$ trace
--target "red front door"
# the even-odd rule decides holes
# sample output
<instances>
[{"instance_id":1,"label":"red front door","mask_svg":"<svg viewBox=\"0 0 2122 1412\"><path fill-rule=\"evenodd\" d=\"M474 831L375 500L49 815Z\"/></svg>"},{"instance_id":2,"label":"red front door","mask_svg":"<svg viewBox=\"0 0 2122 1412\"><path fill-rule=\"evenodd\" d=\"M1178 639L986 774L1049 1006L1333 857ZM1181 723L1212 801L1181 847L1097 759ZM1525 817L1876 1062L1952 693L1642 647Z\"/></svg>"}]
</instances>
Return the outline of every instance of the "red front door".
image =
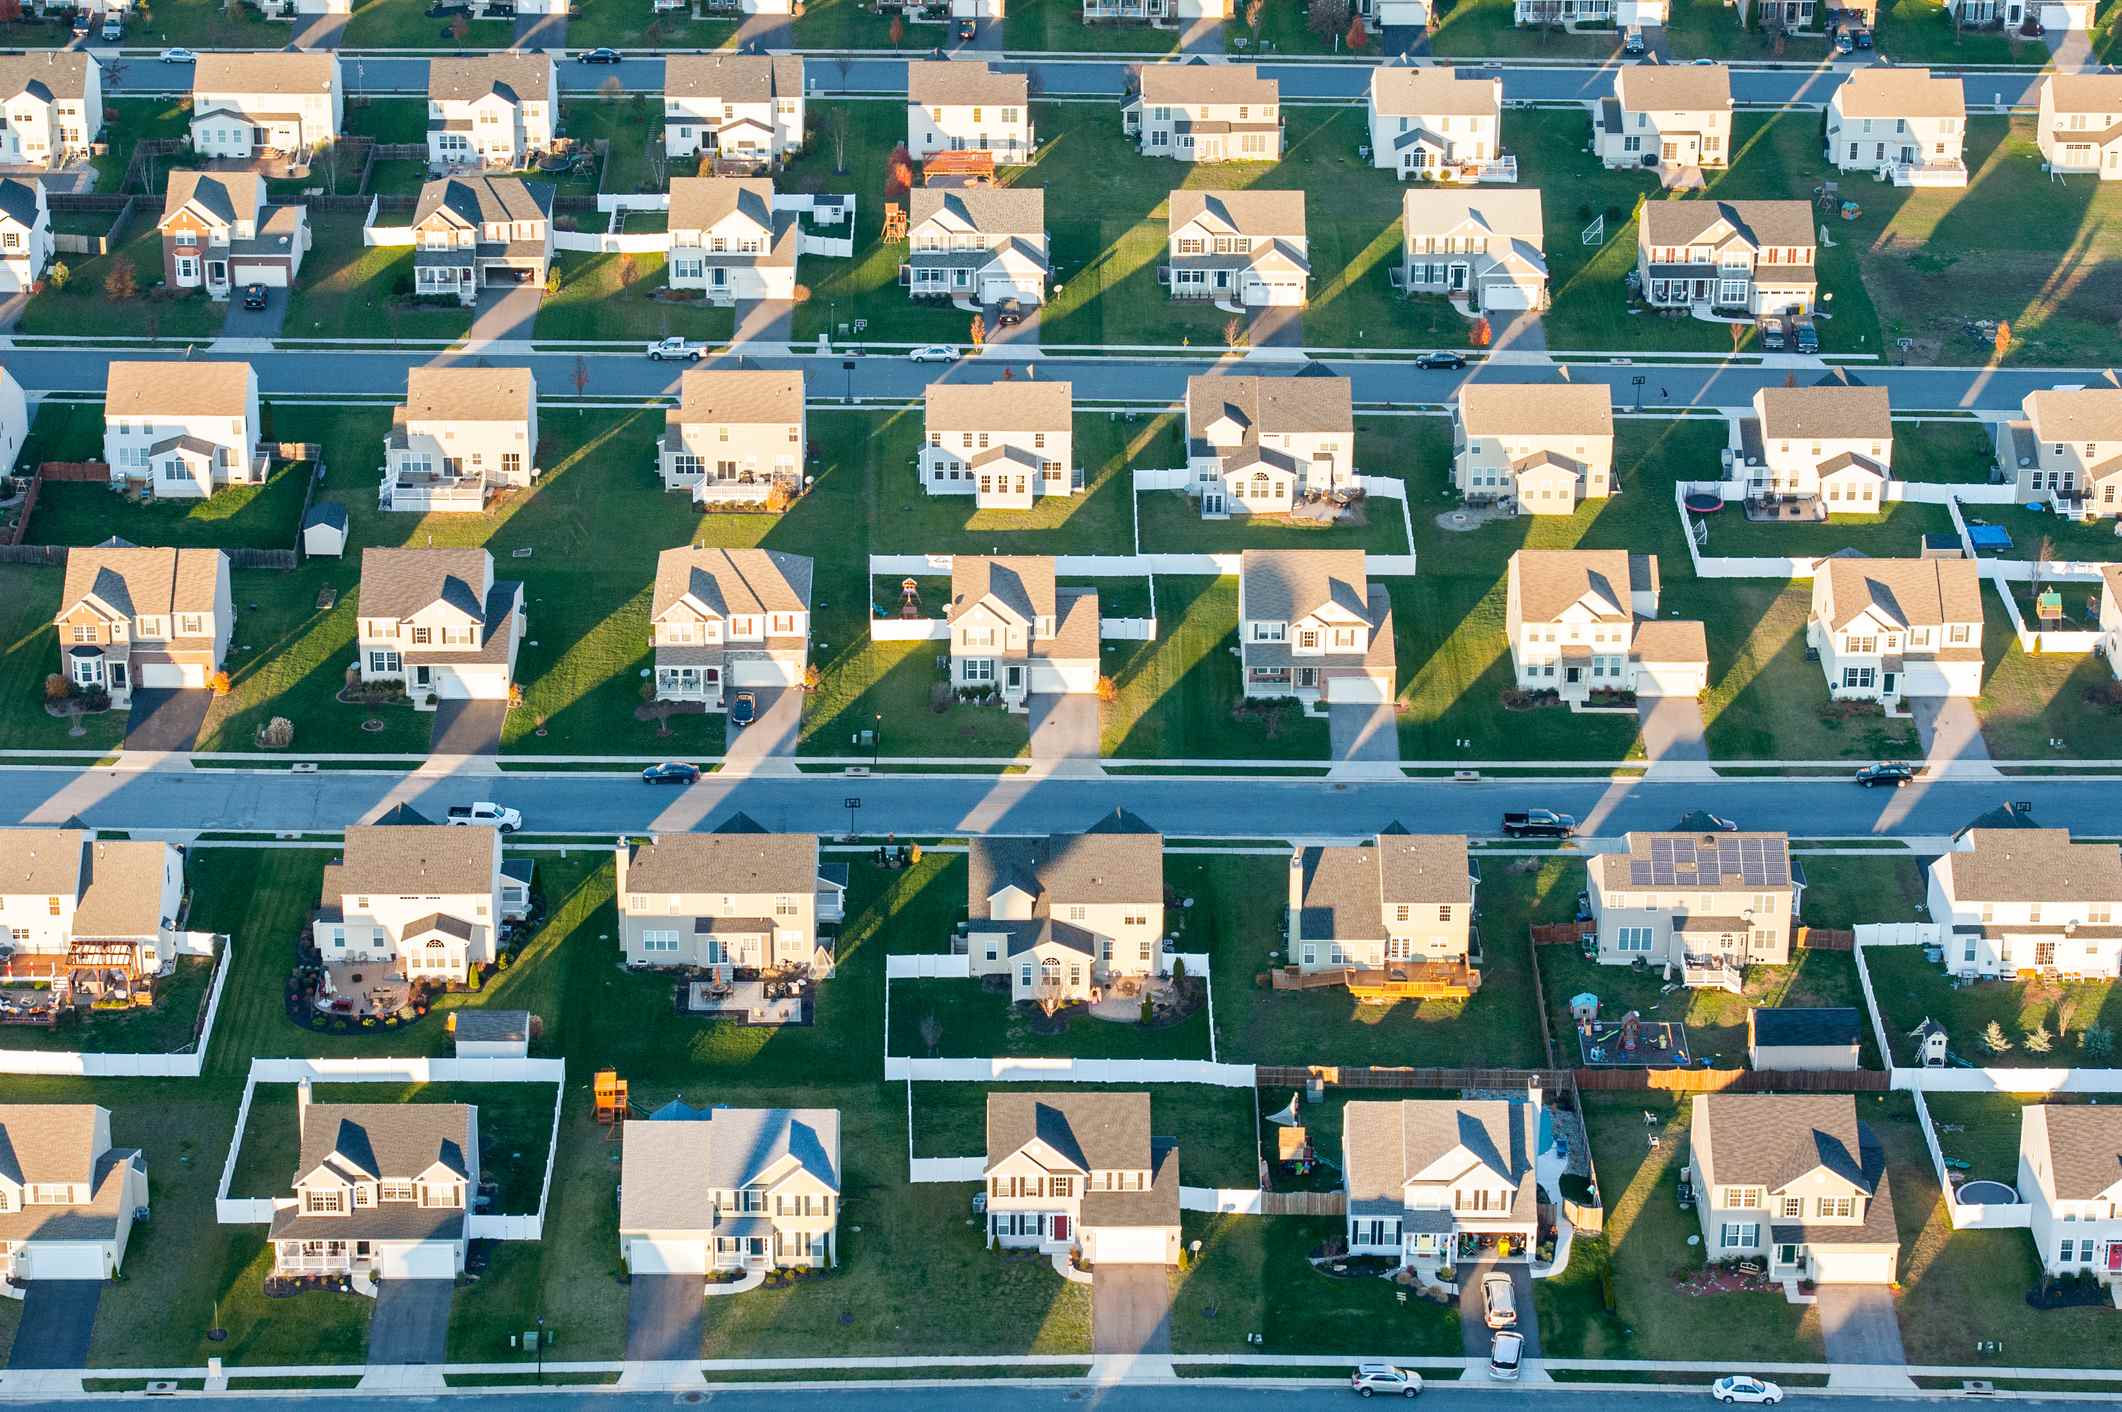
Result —
<instances>
[{"instance_id":1,"label":"red front door","mask_svg":"<svg viewBox=\"0 0 2122 1412\"><path fill-rule=\"evenodd\" d=\"M1070 1219L1065 1215L1054 1215L1051 1222L1052 1238L1056 1240L1065 1240L1069 1238L1069 1231ZM2113 1247L2114 1251L2122 1252L2122 1245Z\"/></svg>"},{"instance_id":2,"label":"red front door","mask_svg":"<svg viewBox=\"0 0 2122 1412\"><path fill-rule=\"evenodd\" d=\"M2122 1273L2122 1241L2108 1243L2107 1249L2107 1270L2112 1273Z\"/></svg>"}]
</instances>

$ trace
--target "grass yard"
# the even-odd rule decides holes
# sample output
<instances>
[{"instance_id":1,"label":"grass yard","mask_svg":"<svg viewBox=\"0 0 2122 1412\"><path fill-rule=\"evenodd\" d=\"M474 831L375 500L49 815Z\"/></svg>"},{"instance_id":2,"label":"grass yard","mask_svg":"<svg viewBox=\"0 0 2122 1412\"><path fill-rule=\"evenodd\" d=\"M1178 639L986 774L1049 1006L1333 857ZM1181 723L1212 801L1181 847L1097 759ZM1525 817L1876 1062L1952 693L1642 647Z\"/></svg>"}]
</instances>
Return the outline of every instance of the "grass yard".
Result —
<instances>
[{"instance_id":1,"label":"grass yard","mask_svg":"<svg viewBox=\"0 0 2122 1412\"><path fill-rule=\"evenodd\" d=\"M1006 11L1003 45L1011 53L1093 52L1162 57L1177 53L1182 32L1176 28L1156 28L1143 21L1085 21L1080 6L1041 3L1018 6Z\"/></svg>"},{"instance_id":2,"label":"grass yard","mask_svg":"<svg viewBox=\"0 0 2122 1412\"><path fill-rule=\"evenodd\" d=\"M152 340L192 341L213 338L219 331L229 305L212 301L201 291L179 292L162 288L162 255L159 237L150 222L132 227L131 237L104 256L72 256L63 261L71 272L64 289L50 283L26 302L14 332L26 335L90 337L145 337ZM118 295L106 284L114 272L128 269L135 293Z\"/></svg>"},{"instance_id":3,"label":"grass yard","mask_svg":"<svg viewBox=\"0 0 2122 1412\"><path fill-rule=\"evenodd\" d=\"M297 541L310 468L306 463L280 462L262 485L226 486L205 499L157 499L146 504L114 492L106 485L78 482L48 482L41 487L25 543L92 547L116 535L144 545L185 548L291 548ZM46 404L39 411L39 423L57 415L93 415L96 438L80 457L49 457L44 459L100 459L101 407L90 404Z\"/></svg>"},{"instance_id":4,"label":"grass yard","mask_svg":"<svg viewBox=\"0 0 2122 1412\"><path fill-rule=\"evenodd\" d=\"M609 144L598 188L603 192L627 194L668 191L669 163L665 147L660 100L653 102L650 93L639 90L623 98L609 96L572 99L562 103L561 121L567 136L579 143L600 141Z\"/></svg>"},{"instance_id":5,"label":"grass yard","mask_svg":"<svg viewBox=\"0 0 2122 1412\"><path fill-rule=\"evenodd\" d=\"M1879 9L1878 43L1898 63L1925 63L1959 65L2046 64L2050 51L2040 39L2027 40L2005 29L1964 29L1955 24L1943 0L1890 0Z\"/></svg>"},{"instance_id":6,"label":"grass yard","mask_svg":"<svg viewBox=\"0 0 2122 1412\"><path fill-rule=\"evenodd\" d=\"M1559 29L1515 25L1513 0L1454 0L1437 6L1430 28L1430 52L1451 57L1516 57L1549 60L1610 60L1619 54L1619 33L1610 29L1575 34Z\"/></svg>"},{"instance_id":7,"label":"grass yard","mask_svg":"<svg viewBox=\"0 0 2122 1412\"><path fill-rule=\"evenodd\" d=\"M159 0L149 9L137 10L129 19L125 40L127 48L152 49L173 46L208 48L271 50L286 48L307 25L307 19L292 24L265 19L254 7L240 5L225 7L214 0Z\"/></svg>"},{"instance_id":8,"label":"grass yard","mask_svg":"<svg viewBox=\"0 0 2122 1412\"><path fill-rule=\"evenodd\" d=\"M1969 419L1898 420L1893 424L1895 468L1901 478L1913 482L1987 485L1995 462L1995 445L1988 424Z\"/></svg>"},{"instance_id":9,"label":"grass yard","mask_svg":"<svg viewBox=\"0 0 2122 1412\"><path fill-rule=\"evenodd\" d=\"M1802 923L1827 929L1849 929L1859 924L1913 921L1921 919L1927 885L1926 860L1905 854L1876 854L1869 856L1844 854L1803 856L1796 861L1805 874L1806 886L1801 901Z\"/></svg>"},{"instance_id":10,"label":"grass yard","mask_svg":"<svg viewBox=\"0 0 2122 1412\"><path fill-rule=\"evenodd\" d=\"M154 1005L145 1009L66 1011L56 1027L12 1026L4 1040L5 1048L31 1051L161 1055L187 1051L198 1033L215 965L209 958L179 958L171 975L157 982Z\"/></svg>"},{"instance_id":11,"label":"grass yard","mask_svg":"<svg viewBox=\"0 0 2122 1412\"><path fill-rule=\"evenodd\" d=\"M365 137L384 144L427 144L427 106L423 99L351 95L345 103L345 130L348 136Z\"/></svg>"},{"instance_id":12,"label":"grass yard","mask_svg":"<svg viewBox=\"0 0 2122 1412\"><path fill-rule=\"evenodd\" d=\"M2116 532L2118 521L2112 517L2087 521L2068 519L2045 510L2033 510L2020 505L1976 506L1970 514L1970 522L1978 520L2003 527L2013 537L2010 552L1988 557L2027 560L2039 560L2045 547L2051 560L2122 561L2122 538Z\"/></svg>"},{"instance_id":13,"label":"grass yard","mask_svg":"<svg viewBox=\"0 0 2122 1412\"><path fill-rule=\"evenodd\" d=\"M1400 1301L1400 1287L1380 1278L1338 1278L1313 1267L1307 1258L1327 1240L1345 1233L1338 1219L1225 1215L1185 1212L1181 1237L1188 1247L1198 1239L1202 1252L1173 1274L1172 1336L1175 1352L1276 1353L1305 1356L1385 1354L1397 1357L1456 1356L1461 1348L1458 1310L1417 1296ZM1245 1342L1252 1333L1262 1337L1257 1347Z\"/></svg>"},{"instance_id":14,"label":"grass yard","mask_svg":"<svg viewBox=\"0 0 2122 1412\"><path fill-rule=\"evenodd\" d=\"M1917 947L1870 947L1864 956L1898 1064L1916 1062L1911 1032L1927 1017L1947 1027L1951 1051L1983 1067L2111 1066L2117 1032L2122 1029L2122 986L2112 981L2049 982L2031 978L1984 980L1956 988L1942 966L1926 961ZM1988 1025L1998 1024L2008 1049L1995 1052L1985 1040ZM2050 1046L2044 1053L2033 1046L2044 1041Z\"/></svg>"},{"instance_id":15,"label":"grass yard","mask_svg":"<svg viewBox=\"0 0 2122 1412\"><path fill-rule=\"evenodd\" d=\"M1152 1133L1179 1142L1182 1183L1195 1186L1257 1187L1256 1100L1252 1089L1172 1084L1098 1085L1071 1083L1059 1087L1069 1093L1092 1091L1149 1093ZM1026 1083L916 1083L911 1084L914 1121L913 1154L920 1157L956 1157L980 1155L985 1151L987 1094L999 1092L1043 1092L1055 1086Z\"/></svg>"},{"instance_id":16,"label":"grass yard","mask_svg":"<svg viewBox=\"0 0 2122 1412\"><path fill-rule=\"evenodd\" d=\"M1401 501L1384 496L1366 497L1362 503L1364 520L1329 525L1296 521L1284 515L1241 515L1222 520L1202 518L1197 499L1180 490L1151 490L1136 495L1143 553L1228 553L1251 549L1363 549L1371 553L1404 554L1409 548Z\"/></svg>"},{"instance_id":17,"label":"grass yard","mask_svg":"<svg viewBox=\"0 0 2122 1412\"><path fill-rule=\"evenodd\" d=\"M461 39L450 22L426 17L424 0L356 0L343 41L345 46L365 49L408 48L475 53L505 50L511 46L513 24L507 20L467 20Z\"/></svg>"},{"instance_id":18,"label":"grass yard","mask_svg":"<svg viewBox=\"0 0 2122 1412\"><path fill-rule=\"evenodd\" d=\"M1724 6L1716 0L1672 0L1665 32L1675 58L1710 58L1722 60L1779 59L1790 61L1825 58L1828 46L1824 35L1771 35L1760 23L1742 26L1737 8Z\"/></svg>"},{"instance_id":19,"label":"grass yard","mask_svg":"<svg viewBox=\"0 0 2122 1412\"><path fill-rule=\"evenodd\" d=\"M538 339L554 341L636 341L645 344L673 335L712 342L725 342L734 330L734 312L730 307L710 305L703 299L676 300L660 297L668 292L665 256L659 253L631 254L574 252L556 255L555 264L561 275L560 288L541 299L535 327Z\"/></svg>"},{"instance_id":20,"label":"grass yard","mask_svg":"<svg viewBox=\"0 0 2122 1412\"><path fill-rule=\"evenodd\" d=\"M2099 656L2032 655L2020 647L1999 600L1985 593L1983 691L1975 702L1986 744L1994 758L2024 760L2112 757L2122 720L2122 704L2111 704L2106 694L2114 681L2110 666Z\"/></svg>"},{"instance_id":21,"label":"grass yard","mask_svg":"<svg viewBox=\"0 0 2122 1412\"><path fill-rule=\"evenodd\" d=\"M105 99L105 123L102 138L108 150L101 156L91 158L97 173L95 189L98 194L122 194L121 182L129 166L138 143L141 139L184 139L189 133L190 103L188 94ZM146 223L152 227L152 215Z\"/></svg>"},{"instance_id":22,"label":"grass yard","mask_svg":"<svg viewBox=\"0 0 2122 1412\"><path fill-rule=\"evenodd\" d=\"M54 718L43 709L45 678L61 670L58 639L52 621L60 606L65 574L62 566L0 565L0 647L0 701L7 705L0 713L0 748L103 749L117 745L124 736L126 715L115 712L69 718Z\"/></svg>"},{"instance_id":23,"label":"grass yard","mask_svg":"<svg viewBox=\"0 0 2122 1412\"><path fill-rule=\"evenodd\" d=\"M1779 556L1820 558L1848 549L1874 556L1920 557L1926 535L1954 536L1951 518L1946 506L1906 501L1887 504L1879 514L1831 514L1826 520L1802 523L1767 523L1751 521L1737 508L1714 517L1704 552L1707 556Z\"/></svg>"},{"instance_id":24,"label":"grass yard","mask_svg":"<svg viewBox=\"0 0 2122 1412\"><path fill-rule=\"evenodd\" d=\"M1209 1015L1205 1006L1176 1024L1153 1027L1103 1020L1079 1008L1067 1014L1060 1034L1041 1033L1037 1006L1011 1003L1005 991L988 990L980 980L926 979L891 982L889 1052L896 1056L985 1058L995 1056L1069 1057L1091 1059L1209 1059ZM931 1047L923 1029L933 1022L938 1043Z\"/></svg>"},{"instance_id":25,"label":"grass yard","mask_svg":"<svg viewBox=\"0 0 2122 1412\"><path fill-rule=\"evenodd\" d=\"M327 214L312 220L312 243L298 287L291 292L283 333L288 338L422 340L461 338L471 327L472 311L453 305L414 304L412 247L364 246L359 216Z\"/></svg>"},{"instance_id":26,"label":"grass yard","mask_svg":"<svg viewBox=\"0 0 2122 1412\"><path fill-rule=\"evenodd\" d=\"M717 16L694 19L690 10L664 11L644 19L644 13L621 7L588 7L567 21L567 46L576 52L600 46L649 48L654 51L733 48L739 24L736 19Z\"/></svg>"}]
</instances>

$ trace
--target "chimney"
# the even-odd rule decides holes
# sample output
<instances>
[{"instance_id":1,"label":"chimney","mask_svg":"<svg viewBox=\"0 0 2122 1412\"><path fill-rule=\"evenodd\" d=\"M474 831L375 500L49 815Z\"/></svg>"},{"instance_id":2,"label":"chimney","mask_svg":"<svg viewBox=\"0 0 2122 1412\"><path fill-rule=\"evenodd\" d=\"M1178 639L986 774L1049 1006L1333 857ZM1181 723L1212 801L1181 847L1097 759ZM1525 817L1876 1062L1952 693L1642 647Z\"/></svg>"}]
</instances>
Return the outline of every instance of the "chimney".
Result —
<instances>
[{"instance_id":1,"label":"chimney","mask_svg":"<svg viewBox=\"0 0 2122 1412\"><path fill-rule=\"evenodd\" d=\"M1527 1098L1536 1120L1543 1108L1543 1089L1540 1077L1536 1074L1528 1082Z\"/></svg>"}]
</instances>

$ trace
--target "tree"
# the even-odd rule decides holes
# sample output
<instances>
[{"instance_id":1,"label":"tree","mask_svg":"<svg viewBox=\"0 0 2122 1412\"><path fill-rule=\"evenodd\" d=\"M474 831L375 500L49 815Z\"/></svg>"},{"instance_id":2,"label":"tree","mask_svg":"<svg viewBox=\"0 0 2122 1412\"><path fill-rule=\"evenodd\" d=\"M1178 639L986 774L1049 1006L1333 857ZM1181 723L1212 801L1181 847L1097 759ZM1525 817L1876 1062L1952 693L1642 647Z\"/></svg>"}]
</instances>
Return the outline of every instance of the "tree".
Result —
<instances>
[{"instance_id":1,"label":"tree","mask_svg":"<svg viewBox=\"0 0 2122 1412\"><path fill-rule=\"evenodd\" d=\"M1324 42L1337 44L1347 28L1352 15L1349 0L1308 0L1307 25L1311 32Z\"/></svg>"},{"instance_id":2,"label":"tree","mask_svg":"<svg viewBox=\"0 0 2122 1412\"><path fill-rule=\"evenodd\" d=\"M2036 1025L2024 1033L2024 1043L2028 1052L2036 1054L2049 1054L2053 1047L2053 1040L2045 1024L2037 1021Z\"/></svg>"},{"instance_id":3,"label":"tree","mask_svg":"<svg viewBox=\"0 0 2122 1412\"><path fill-rule=\"evenodd\" d=\"M904 201L907 197L914 178L913 162L908 148L903 142L893 149L887 160L883 181L882 199L887 203Z\"/></svg>"},{"instance_id":4,"label":"tree","mask_svg":"<svg viewBox=\"0 0 2122 1412\"><path fill-rule=\"evenodd\" d=\"M975 314L970 320L968 336L971 344L975 347L982 347L987 333L983 315Z\"/></svg>"},{"instance_id":5,"label":"tree","mask_svg":"<svg viewBox=\"0 0 2122 1412\"><path fill-rule=\"evenodd\" d=\"M470 33L470 23L465 15L459 14L452 21L449 27L449 35L457 44L461 45Z\"/></svg>"},{"instance_id":6,"label":"tree","mask_svg":"<svg viewBox=\"0 0 2122 1412\"><path fill-rule=\"evenodd\" d=\"M557 264L549 265L545 283L545 289L548 294L557 294L562 286L562 277L560 268Z\"/></svg>"},{"instance_id":7,"label":"tree","mask_svg":"<svg viewBox=\"0 0 2122 1412\"><path fill-rule=\"evenodd\" d=\"M2008 1039L1998 1021L1993 1020L1988 1023L1983 1034L1983 1041L1991 1053L2000 1055L2011 1051L2014 1047L2013 1042Z\"/></svg>"},{"instance_id":8,"label":"tree","mask_svg":"<svg viewBox=\"0 0 2122 1412\"><path fill-rule=\"evenodd\" d=\"M47 268L46 277L54 289L63 289L67 287L72 275L70 267L62 261L55 261Z\"/></svg>"},{"instance_id":9,"label":"tree","mask_svg":"<svg viewBox=\"0 0 2122 1412\"><path fill-rule=\"evenodd\" d=\"M20 0L0 0L0 23L16 23L22 18L22 8Z\"/></svg>"},{"instance_id":10,"label":"tree","mask_svg":"<svg viewBox=\"0 0 2122 1412\"><path fill-rule=\"evenodd\" d=\"M1153 1003L1149 993L1146 989L1141 996L1139 1007L1139 1023L1146 1026L1153 1022L1154 1014Z\"/></svg>"},{"instance_id":11,"label":"tree","mask_svg":"<svg viewBox=\"0 0 2122 1412\"><path fill-rule=\"evenodd\" d=\"M1477 348L1487 348L1493 341L1493 326L1485 316L1475 320L1470 331L1471 343Z\"/></svg>"},{"instance_id":12,"label":"tree","mask_svg":"<svg viewBox=\"0 0 2122 1412\"><path fill-rule=\"evenodd\" d=\"M2079 1045L2089 1059L2104 1059L2112 1053L2114 1045L2112 1028L2092 1024L2079 1032Z\"/></svg>"},{"instance_id":13,"label":"tree","mask_svg":"<svg viewBox=\"0 0 2122 1412\"><path fill-rule=\"evenodd\" d=\"M1265 0L1247 0L1244 16L1249 32L1249 48L1256 51L1259 46L1259 38L1263 20Z\"/></svg>"},{"instance_id":14,"label":"tree","mask_svg":"<svg viewBox=\"0 0 2122 1412\"><path fill-rule=\"evenodd\" d=\"M1738 353L1743 343L1748 326L1735 321L1727 325L1729 332L1734 356Z\"/></svg>"},{"instance_id":15,"label":"tree","mask_svg":"<svg viewBox=\"0 0 2122 1412\"><path fill-rule=\"evenodd\" d=\"M639 278L639 269L638 262L632 253L622 255L617 270L617 274L623 289L630 291Z\"/></svg>"},{"instance_id":16,"label":"tree","mask_svg":"<svg viewBox=\"0 0 2122 1412\"><path fill-rule=\"evenodd\" d=\"M1244 344L1246 337L1246 330L1244 318L1238 315L1233 315L1227 319L1222 332L1223 340L1228 348L1236 348Z\"/></svg>"},{"instance_id":17,"label":"tree","mask_svg":"<svg viewBox=\"0 0 2122 1412\"><path fill-rule=\"evenodd\" d=\"M924 1013L919 1023L919 1031L924 1044L931 1055L938 1049L942 1035L942 1024L933 1011Z\"/></svg>"},{"instance_id":18,"label":"tree","mask_svg":"<svg viewBox=\"0 0 2122 1412\"><path fill-rule=\"evenodd\" d=\"M218 697L227 696L232 689L230 675L226 670L219 670L212 675L209 682L209 686L212 694Z\"/></svg>"},{"instance_id":19,"label":"tree","mask_svg":"<svg viewBox=\"0 0 2122 1412\"><path fill-rule=\"evenodd\" d=\"M138 291L136 270L129 259L120 258L114 260L103 281L105 297L112 302L126 303L136 297Z\"/></svg>"},{"instance_id":20,"label":"tree","mask_svg":"<svg viewBox=\"0 0 2122 1412\"><path fill-rule=\"evenodd\" d=\"M1182 984L1187 978L1187 969L1183 957L1174 957L1171 974L1174 985Z\"/></svg>"},{"instance_id":21,"label":"tree","mask_svg":"<svg viewBox=\"0 0 2122 1412\"><path fill-rule=\"evenodd\" d=\"M2001 362L2008 354L2012 338L2012 329L2008 320L1998 320L1993 339L1993 352L1995 360Z\"/></svg>"},{"instance_id":22,"label":"tree","mask_svg":"<svg viewBox=\"0 0 2122 1412\"><path fill-rule=\"evenodd\" d=\"M598 93L600 98L608 100L615 100L623 94L623 85L617 75L612 75L605 78L599 86Z\"/></svg>"},{"instance_id":23,"label":"tree","mask_svg":"<svg viewBox=\"0 0 2122 1412\"><path fill-rule=\"evenodd\" d=\"M1113 678L1102 674L1098 679L1096 685L1096 694L1099 701L1104 704L1111 704L1117 700L1117 687Z\"/></svg>"},{"instance_id":24,"label":"tree","mask_svg":"<svg viewBox=\"0 0 2122 1412\"><path fill-rule=\"evenodd\" d=\"M834 106L828 116L828 129L833 146L835 175L844 175L847 169L847 155L851 118L848 108L844 105Z\"/></svg>"},{"instance_id":25,"label":"tree","mask_svg":"<svg viewBox=\"0 0 2122 1412\"><path fill-rule=\"evenodd\" d=\"M2044 533L2037 542L2030 572L2033 585L2037 591L2052 570L2056 555L2056 547L2052 537Z\"/></svg>"},{"instance_id":26,"label":"tree","mask_svg":"<svg viewBox=\"0 0 2122 1412\"><path fill-rule=\"evenodd\" d=\"M1369 42L1369 34L1361 16L1351 16L1345 37L1347 46L1353 53L1366 48Z\"/></svg>"},{"instance_id":27,"label":"tree","mask_svg":"<svg viewBox=\"0 0 2122 1412\"><path fill-rule=\"evenodd\" d=\"M888 41L891 47L898 48L903 44L905 36L905 26L902 13L894 13L888 31Z\"/></svg>"}]
</instances>

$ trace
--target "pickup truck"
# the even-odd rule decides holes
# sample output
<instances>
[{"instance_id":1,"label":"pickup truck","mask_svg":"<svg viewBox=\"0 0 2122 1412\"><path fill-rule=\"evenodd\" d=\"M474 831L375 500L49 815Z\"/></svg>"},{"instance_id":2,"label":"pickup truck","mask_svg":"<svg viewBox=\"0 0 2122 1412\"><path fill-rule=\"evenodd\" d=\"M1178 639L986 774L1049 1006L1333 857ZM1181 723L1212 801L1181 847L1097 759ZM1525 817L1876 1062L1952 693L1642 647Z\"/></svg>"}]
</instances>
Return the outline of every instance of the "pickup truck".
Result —
<instances>
[{"instance_id":1,"label":"pickup truck","mask_svg":"<svg viewBox=\"0 0 2122 1412\"><path fill-rule=\"evenodd\" d=\"M497 827L504 832L514 832L522 827L522 816L518 810L490 802L478 802L473 804L448 806L445 822L451 826L467 826L480 825Z\"/></svg>"},{"instance_id":2,"label":"pickup truck","mask_svg":"<svg viewBox=\"0 0 2122 1412\"><path fill-rule=\"evenodd\" d=\"M697 362L706 355L709 346L704 342L687 340L681 337L673 336L648 345L645 352L651 361L680 360Z\"/></svg>"},{"instance_id":3,"label":"pickup truck","mask_svg":"<svg viewBox=\"0 0 2122 1412\"><path fill-rule=\"evenodd\" d=\"M1567 838L1574 834L1577 825L1574 817L1543 809L1532 809L1523 811L1507 811L1503 814L1501 828L1505 836L1512 838Z\"/></svg>"}]
</instances>

